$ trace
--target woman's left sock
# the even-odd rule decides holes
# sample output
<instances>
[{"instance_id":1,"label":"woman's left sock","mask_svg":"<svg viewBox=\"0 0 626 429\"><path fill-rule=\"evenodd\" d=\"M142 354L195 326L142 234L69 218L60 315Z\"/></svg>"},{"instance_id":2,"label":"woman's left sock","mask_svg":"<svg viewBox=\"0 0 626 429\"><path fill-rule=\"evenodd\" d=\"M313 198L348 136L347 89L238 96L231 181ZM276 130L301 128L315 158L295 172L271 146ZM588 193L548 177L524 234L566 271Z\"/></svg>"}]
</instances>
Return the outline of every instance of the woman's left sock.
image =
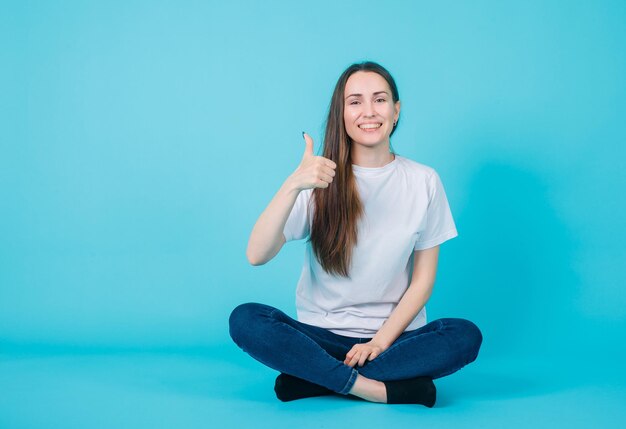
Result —
<instances>
[{"instance_id":1,"label":"woman's left sock","mask_svg":"<svg viewBox=\"0 0 626 429\"><path fill-rule=\"evenodd\" d=\"M274 390L278 399L284 402L310 397L323 396L332 394L334 392L324 387L284 373L281 373L276 379Z\"/></svg>"},{"instance_id":2,"label":"woman's left sock","mask_svg":"<svg viewBox=\"0 0 626 429\"><path fill-rule=\"evenodd\" d=\"M410 379L391 381L384 381L387 392L387 404L420 404L430 408L433 407L436 401L436 388L431 378L423 376Z\"/></svg>"}]
</instances>

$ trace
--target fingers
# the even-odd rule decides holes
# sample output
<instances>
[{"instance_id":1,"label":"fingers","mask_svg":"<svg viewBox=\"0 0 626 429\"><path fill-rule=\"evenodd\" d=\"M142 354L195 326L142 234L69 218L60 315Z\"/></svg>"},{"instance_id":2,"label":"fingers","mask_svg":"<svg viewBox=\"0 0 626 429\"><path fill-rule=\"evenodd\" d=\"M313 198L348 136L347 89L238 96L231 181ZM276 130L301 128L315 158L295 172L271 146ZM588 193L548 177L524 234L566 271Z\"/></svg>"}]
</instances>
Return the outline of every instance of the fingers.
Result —
<instances>
[{"instance_id":1,"label":"fingers","mask_svg":"<svg viewBox=\"0 0 626 429\"><path fill-rule=\"evenodd\" d=\"M346 357L344 361L344 365L345 364L352 367L358 362L358 358L356 359L354 358L358 355L358 350L355 345L346 355Z\"/></svg>"},{"instance_id":2,"label":"fingers","mask_svg":"<svg viewBox=\"0 0 626 429\"><path fill-rule=\"evenodd\" d=\"M359 361L360 352L356 352L349 360L347 358L346 362L343 362L347 365L351 367L354 367Z\"/></svg>"},{"instance_id":3,"label":"fingers","mask_svg":"<svg viewBox=\"0 0 626 429\"><path fill-rule=\"evenodd\" d=\"M320 157L321 158L324 160L324 165L334 170L335 169L337 168L337 164L328 158Z\"/></svg>"},{"instance_id":4,"label":"fingers","mask_svg":"<svg viewBox=\"0 0 626 429\"><path fill-rule=\"evenodd\" d=\"M335 162L327 158L313 155L313 140L309 135L303 132L303 137L305 141L305 149L302 161L292 176L298 189L302 190L312 188L328 188L332 182L336 174L335 170L337 166Z\"/></svg>"},{"instance_id":5,"label":"fingers","mask_svg":"<svg viewBox=\"0 0 626 429\"><path fill-rule=\"evenodd\" d=\"M370 353L369 350L363 350L359 347L355 346L348 353L344 362L347 366L353 367L357 365L362 366L365 362L367 358Z\"/></svg>"},{"instance_id":6,"label":"fingers","mask_svg":"<svg viewBox=\"0 0 626 429\"><path fill-rule=\"evenodd\" d=\"M326 188L332 183L333 179L336 174L334 170L326 166L317 165L313 167L313 173L314 186L317 187Z\"/></svg>"},{"instance_id":7,"label":"fingers","mask_svg":"<svg viewBox=\"0 0 626 429\"><path fill-rule=\"evenodd\" d=\"M303 132L303 136L305 141L305 149L304 156L313 156L314 152L313 151L314 146L312 138L307 134Z\"/></svg>"},{"instance_id":8,"label":"fingers","mask_svg":"<svg viewBox=\"0 0 626 429\"><path fill-rule=\"evenodd\" d=\"M346 358L345 364L351 367L353 367L357 365L357 363L359 367L363 366L368 359L369 354L370 355L369 351L365 350L359 350L353 354L351 358Z\"/></svg>"},{"instance_id":9,"label":"fingers","mask_svg":"<svg viewBox=\"0 0 626 429\"><path fill-rule=\"evenodd\" d=\"M379 356L380 352L376 350L375 350L371 352L367 360L370 361L374 360L375 358Z\"/></svg>"},{"instance_id":10,"label":"fingers","mask_svg":"<svg viewBox=\"0 0 626 429\"><path fill-rule=\"evenodd\" d=\"M326 167L324 167L320 169L318 174L320 179L321 179L330 183L333 179L335 175L335 171Z\"/></svg>"},{"instance_id":11,"label":"fingers","mask_svg":"<svg viewBox=\"0 0 626 429\"><path fill-rule=\"evenodd\" d=\"M377 347L369 347L357 344L348 352L344 361L344 364L353 367L358 364L361 368L367 361L371 361L380 355L382 350Z\"/></svg>"},{"instance_id":12,"label":"fingers","mask_svg":"<svg viewBox=\"0 0 626 429\"><path fill-rule=\"evenodd\" d=\"M307 133L303 132L303 137L305 141L305 149L304 156L314 156L314 145L313 140ZM325 157L317 156L315 159L323 165L330 168L334 170L338 167L335 162Z\"/></svg>"}]
</instances>

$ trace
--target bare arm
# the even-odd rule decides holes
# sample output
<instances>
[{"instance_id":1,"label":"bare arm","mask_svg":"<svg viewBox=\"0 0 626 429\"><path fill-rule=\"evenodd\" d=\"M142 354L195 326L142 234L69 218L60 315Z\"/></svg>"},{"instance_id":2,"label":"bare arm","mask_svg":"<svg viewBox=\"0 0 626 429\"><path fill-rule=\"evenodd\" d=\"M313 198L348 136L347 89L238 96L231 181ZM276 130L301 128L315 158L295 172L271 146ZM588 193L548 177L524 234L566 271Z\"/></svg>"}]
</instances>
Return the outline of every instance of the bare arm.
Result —
<instances>
[{"instance_id":1,"label":"bare arm","mask_svg":"<svg viewBox=\"0 0 626 429\"><path fill-rule=\"evenodd\" d=\"M377 333L372 340L386 349L397 339L424 306L430 297L433 289L438 262L439 246L432 248L414 252L414 268L412 280L407 290L390 316Z\"/></svg>"},{"instance_id":2,"label":"bare arm","mask_svg":"<svg viewBox=\"0 0 626 429\"><path fill-rule=\"evenodd\" d=\"M435 280L439 253L439 245L432 248L414 252L414 264L412 280L407 290L389 317L370 342L355 345L346 356L345 363L351 366L358 364L362 366L366 360L372 360L389 347L401 334L425 305L431 295Z\"/></svg>"},{"instance_id":3,"label":"bare arm","mask_svg":"<svg viewBox=\"0 0 626 429\"><path fill-rule=\"evenodd\" d=\"M253 228L249 240L246 253L248 261L253 265L261 265L269 261L279 252L286 240L283 231L287 220L296 200L300 190L296 188L291 180L287 179L258 219Z\"/></svg>"},{"instance_id":4,"label":"bare arm","mask_svg":"<svg viewBox=\"0 0 626 429\"><path fill-rule=\"evenodd\" d=\"M286 180L256 222L250 236L246 252L248 261L253 265L261 265L272 259L280 250L285 242L283 230L300 191L311 188L327 188L335 175L336 164L331 160L313 154L313 142L309 135L303 134L305 141L305 151L301 162L297 169Z\"/></svg>"}]
</instances>

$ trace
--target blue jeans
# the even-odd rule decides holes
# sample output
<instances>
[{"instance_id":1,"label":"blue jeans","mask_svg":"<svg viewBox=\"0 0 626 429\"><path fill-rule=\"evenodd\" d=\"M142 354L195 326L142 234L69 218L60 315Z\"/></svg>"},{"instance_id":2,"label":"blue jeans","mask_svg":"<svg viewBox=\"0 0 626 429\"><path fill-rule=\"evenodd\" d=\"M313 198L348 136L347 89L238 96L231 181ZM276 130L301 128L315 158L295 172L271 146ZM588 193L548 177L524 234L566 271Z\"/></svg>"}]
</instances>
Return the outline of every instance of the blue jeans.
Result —
<instances>
[{"instance_id":1,"label":"blue jeans","mask_svg":"<svg viewBox=\"0 0 626 429\"><path fill-rule=\"evenodd\" d=\"M230 315L230 335L236 344L255 359L271 368L325 387L340 394L348 394L359 374L371 379L382 381L398 380L424 376L439 378L455 372L476 359L482 340L482 334L475 324L464 319L448 318L435 320L418 329L402 333L390 347L373 360L365 363L362 367L353 368L343 363L346 355L354 344L370 342L372 338L354 338L338 335L326 329L302 323L291 318L276 308L264 304L248 303L237 306Z\"/></svg>"}]
</instances>

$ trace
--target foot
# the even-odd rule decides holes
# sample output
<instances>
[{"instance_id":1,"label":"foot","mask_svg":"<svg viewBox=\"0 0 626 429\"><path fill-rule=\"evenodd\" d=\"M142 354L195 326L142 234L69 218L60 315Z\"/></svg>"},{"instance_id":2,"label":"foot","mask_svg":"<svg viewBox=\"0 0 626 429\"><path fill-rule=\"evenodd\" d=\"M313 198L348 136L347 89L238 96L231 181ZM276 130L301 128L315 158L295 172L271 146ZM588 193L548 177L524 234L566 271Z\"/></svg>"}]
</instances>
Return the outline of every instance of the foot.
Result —
<instances>
[{"instance_id":1,"label":"foot","mask_svg":"<svg viewBox=\"0 0 626 429\"><path fill-rule=\"evenodd\" d=\"M387 393L387 403L392 404L420 404L430 408L433 407L436 401L436 388L431 378L423 376L410 379L391 381L384 382Z\"/></svg>"},{"instance_id":2,"label":"foot","mask_svg":"<svg viewBox=\"0 0 626 429\"><path fill-rule=\"evenodd\" d=\"M349 394L371 402L385 403L387 399L385 386L383 382L367 378L359 374L353 386L349 392Z\"/></svg>"},{"instance_id":3,"label":"foot","mask_svg":"<svg viewBox=\"0 0 626 429\"><path fill-rule=\"evenodd\" d=\"M329 395L334 392L324 387L296 377L283 373L281 373L276 379L274 388L277 398L282 401L286 402L304 398Z\"/></svg>"}]
</instances>

